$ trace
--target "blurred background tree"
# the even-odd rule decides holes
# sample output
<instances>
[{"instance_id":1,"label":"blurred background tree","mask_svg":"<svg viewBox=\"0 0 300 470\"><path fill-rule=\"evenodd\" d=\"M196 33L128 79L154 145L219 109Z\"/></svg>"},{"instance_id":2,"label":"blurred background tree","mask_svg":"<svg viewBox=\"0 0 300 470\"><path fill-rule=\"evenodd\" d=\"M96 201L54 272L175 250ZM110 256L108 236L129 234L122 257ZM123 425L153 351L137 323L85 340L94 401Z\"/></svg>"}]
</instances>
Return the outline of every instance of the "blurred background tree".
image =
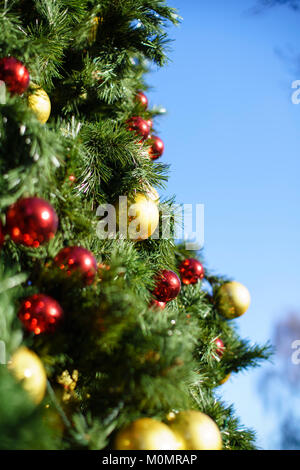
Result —
<instances>
[{"instance_id":1,"label":"blurred background tree","mask_svg":"<svg viewBox=\"0 0 300 470\"><path fill-rule=\"evenodd\" d=\"M265 368L259 383L259 390L265 406L268 411L274 414L279 427L270 438L276 448L293 450L300 449L300 381L299 346L296 342L300 340L300 312L291 312L283 315L281 319L275 323L272 338L272 343L276 350L276 356L274 359L276 366Z\"/></svg>"}]
</instances>

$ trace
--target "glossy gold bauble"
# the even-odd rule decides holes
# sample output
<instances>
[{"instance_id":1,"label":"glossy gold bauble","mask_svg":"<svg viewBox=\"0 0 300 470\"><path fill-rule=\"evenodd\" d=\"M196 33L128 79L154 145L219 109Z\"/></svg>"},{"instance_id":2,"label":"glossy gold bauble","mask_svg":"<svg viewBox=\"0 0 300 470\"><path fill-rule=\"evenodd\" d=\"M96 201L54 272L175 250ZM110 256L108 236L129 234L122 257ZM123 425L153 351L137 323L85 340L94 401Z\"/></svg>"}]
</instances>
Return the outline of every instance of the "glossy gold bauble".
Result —
<instances>
[{"instance_id":1,"label":"glossy gold bauble","mask_svg":"<svg viewBox=\"0 0 300 470\"><path fill-rule=\"evenodd\" d=\"M159 211L156 203L152 200L143 194L139 193L134 197L134 203L129 208L129 219L133 214L133 219L131 220L129 225L128 230L129 237L133 239L137 236L137 240L144 240L150 237L155 231L158 225L159 221Z\"/></svg>"},{"instance_id":2,"label":"glossy gold bauble","mask_svg":"<svg viewBox=\"0 0 300 470\"><path fill-rule=\"evenodd\" d=\"M48 119L50 115L51 111L51 103L48 94L40 87L36 85L31 85L27 99L29 108L35 113L37 118L40 122L44 124Z\"/></svg>"},{"instance_id":3,"label":"glossy gold bauble","mask_svg":"<svg viewBox=\"0 0 300 470\"><path fill-rule=\"evenodd\" d=\"M90 32L88 38L90 44L92 44L96 40L99 24L103 22L103 18L99 17L94 17L91 22L91 27Z\"/></svg>"},{"instance_id":4,"label":"glossy gold bauble","mask_svg":"<svg viewBox=\"0 0 300 470\"><path fill-rule=\"evenodd\" d=\"M180 441L174 434L167 425L152 418L142 418L135 421L117 433L115 441L115 450L180 450Z\"/></svg>"},{"instance_id":5,"label":"glossy gold bauble","mask_svg":"<svg viewBox=\"0 0 300 470\"><path fill-rule=\"evenodd\" d=\"M40 403L45 395L47 379L44 367L38 356L32 351L25 347L20 347L13 355L8 365L9 368L18 380L21 381L24 388L29 394L36 404Z\"/></svg>"},{"instance_id":6,"label":"glossy gold bauble","mask_svg":"<svg viewBox=\"0 0 300 470\"><path fill-rule=\"evenodd\" d=\"M234 282L228 282L222 285L218 291L216 296L218 310L225 318L232 319L238 317L242 315L246 312L249 307L251 298L248 290L245 286L238 282L232 281Z\"/></svg>"},{"instance_id":7,"label":"glossy gold bauble","mask_svg":"<svg viewBox=\"0 0 300 470\"><path fill-rule=\"evenodd\" d=\"M175 434L186 444L183 450L222 450L222 439L220 431L217 425L210 417L203 413L195 410L178 412L175 419L170 423L170 427Z\"/></svg>"},{"instance_id":8,"label":"glossy gold bauble","mask_svg":"<svg viewBox=\"0 0 300 470\"><path fill-rule=\"evenodd\" d=\"M219 385L221 385L227 382L231 376L231 372L227 374L219 383Z\"/></svg>"},{"instance_id":9,"label":"glossy gold bauble","mask_svg":"<svg viewBox=\"0 0 300 470\"><path fill-rule=\"evenodd\" d=\"M128 238L134 241L140 241L149 238L155 231L159 222L159 211L156 203L142 193L137 193L134 198L127 200L127 206L122 202L116 205L116 217L117 225L123 230L125 222Z\"/></svg>"}]
</instances>

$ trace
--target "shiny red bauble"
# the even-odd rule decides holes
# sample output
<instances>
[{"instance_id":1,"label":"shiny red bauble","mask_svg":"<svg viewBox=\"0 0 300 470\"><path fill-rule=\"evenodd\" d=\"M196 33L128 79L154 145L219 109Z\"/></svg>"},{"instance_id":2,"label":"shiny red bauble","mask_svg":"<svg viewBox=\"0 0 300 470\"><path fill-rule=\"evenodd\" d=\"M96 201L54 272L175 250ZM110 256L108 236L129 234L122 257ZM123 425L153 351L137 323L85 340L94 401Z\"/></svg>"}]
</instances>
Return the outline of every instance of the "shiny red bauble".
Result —
<instances>
[{"instance_id":1,"label":"shiny red bauble","mask_svg":"<svg viewBox=\"0 0 300 470\"><path fill-rule=\"evenodd\" d=\"M225 347L225 346L223 342L220 338L218 338L214 340L214 342L217 347L216 352L219 357L222 357L224 353Z\"/></svg>"},{"instance_id":2,"label":"shiny red bauble","mask_svg":"<svg viewBox=\"0 0 300 470\"><path fill-rule=\"evenodd\" d=\"M43 333L49 333L54 331L61 320L63 316L63 310L57 301L51 297L43 294L35 294L24 300L18 313L19 318L26 330L35 334L36 335Z\"/></svg>"},{"instance_id":3,"label":"shiny red bauble","mask_svg":"<svg viewBox=\"0 0 300 470\"><path fill-rule=\"evenodd\" d=\"M139 91L136 95L136 99L140 105L141 104L145 109L148 107L148 99L146 95L143 92Z\"/></svg>"},{"instance_id":4,"label":"shiny red bauble","mask_svg":"<svg viewBox=\"0 0 300 470\"><path fill-rule=\"evenodd\" d=\"M196 283L204 277L204 270L203 266L197 259L189 258L187 259L186 259L180 264L179 269L181 280L185 285L194 284Z\"/></svg>"},{"instance_id":5,"label":"shiny red bauble","mask_svg":"<svg viewBox=\"0 0 300 470\"><path fill-rule=\"evenodd\" d=\"M163 154L164 148L164 144L162 140L159 137L155 136L151 136L150 140L151 144L151 146L148 151L149 155L152 160L154 160L158 158Z\"/></svg>"},{"instance_id":6,"label":"shiny red bauble","mask_svg":"<svg viewBox=\"0 0 300 470\"><path fill-rule=\"evenodd\" d=\"M30 78L29 73L27 69L22 62L17 59L13 57L5 57L0 60L0 78L5 84L8 90L13 94L21 94L25 92L29 85Z\"/></svg>"},{"instance_id":7,"label":"shiny red bauble","mask_svg":"<svg viewBox=\"0 0 300 470\"><path fill-rule=\"evenodd\" d=\"M139 116L134 116L127 121L128 129L133 132L138 136L141 137L141 140L146 140L149 136L150 132L150 128L148 123L146 120Z\"/></svg>"},{"instance_id":8,"label":"shiny red bauble","mask_svg":"<svg viewBox=\"0 0 300 470\"><path fill-rule=\"evenodd\" d=\"M156 277L156 283L155 288L153 294L156 299L161 302L168 302L176 298L180 291L181 287L181 283L179 278L175 272L168 270L162 270Z\"/></svg>"},{"instance_id":9,"label":"shiny red bauble","mask_svg":"<svg viewBox=\"0 0 300 470\"><path fill-rule=\"evenodd\" d=\"M58 218L56 213L52 206L48 202L43 199L35 197L29 197L20 199L8 208L6 215L6 224L5 229L15 243L21 244L32 247L37 247L53 238L57 230L58 224Z\"/></svg>"},{"instance_id":10,"label":"shiny red bauble","mask_svg":"<svg viewBox=\"0 0 300 470\"><path fill-rule=\"evenodd\" d=\"M74 246L72 247L66 247L61 250L54 259L55 264L59 267L60 270L65 271L67 275L78 279L86 284L91 284L94 280L97 269L97 263L95 258L91 252L84 248L79 246Z\"/></svg>"},{"instance_id":11,"label":"shiny red bauble","mask_svg":"<svg viewBox=\"0 0 300 470\"><path fill-rule=\"evenodd\" d=\"M159 301L155 299L152 299L150 303L150 306L155 308L159 310L164 310L164 309L166 306L166 302L162 301Z\"/></svg>"},{"instance_id":12,"label":"shiny red bauble","mask_svg":"<svg viewBox=\"0 0 300 470\"><path fill-rule=\"evenodd\" d=\"M150 132L153 126L153 121L150 119L149 119L146 121L149 127L150 130Z\"/></svg>"}]
</instances>

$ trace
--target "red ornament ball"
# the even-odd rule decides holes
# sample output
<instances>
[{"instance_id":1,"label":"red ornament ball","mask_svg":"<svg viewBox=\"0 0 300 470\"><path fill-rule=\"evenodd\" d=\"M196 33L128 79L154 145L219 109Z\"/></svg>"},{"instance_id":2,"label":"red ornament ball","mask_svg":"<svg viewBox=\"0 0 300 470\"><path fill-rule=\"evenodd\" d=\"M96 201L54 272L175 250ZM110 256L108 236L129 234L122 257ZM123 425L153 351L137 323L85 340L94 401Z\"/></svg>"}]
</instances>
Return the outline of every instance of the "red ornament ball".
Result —
<instances>
[{"instance_id":1,"label":"red ornament ball","mask_svg":"<svg viewBox=\"0 0 300 470\"><path fill-rule=\"evenodd\" d=\"M164 144L162 140L159 137L155 136L151 136L151 146L148 151L149 155L152 160L154 160L158 158L163 154L164 150Z\"/></svg>"},{"instance_id":2,"label":"red ornament ball","mask_svg":"<svg viewBox=\"0 0 300 470\"><path fill-rule=\"evenodd\" d=\"M43 294L35 294L24 300L19 311L18 316L27 331L34 333L36 335L43 333L53 332L62 318L63 314L63 310L57 301L51 297Z\"/></svg>"},{"instance_id":3,"label":"red ornament ball","mask_svg":"<svg viewBox=\"0 0 300 470\"><path fill-rule=\"evenodd\" d=\"M6 229L12 240L16 243L26 245L26 246L37 247L53 238L57 230L58 224L58 217L54 209L48 202L43 199L35 197L29 197L20 199L8 208L6 215Z\"/></svg>"},{"instance_id":4,"label":"red ornament ball","mask_svg":"<svg viewBox=\"0 0 300 470\"><path fill-rule=\"evenodd\" d=\"M179 278L175 272L168 270L162 270L156 277L156 285L153 294L158 301L163 302L168 302L176 298L180 291L181 287L181 283Z\"/></svg>"},{"instance_id":5,"label":"red ornament ball","mask_svg":"<svg viewBox=\"0 0 300 470\"><path fill-rule=\"evenodd\" d=\"M136 95L136 99L140 105L142 105L145 110L148 106L148 99L146 95L141 91L139 91Z\"/></svg>"},{"instance_id":6,"label":"red ornament ball","mask_svg":"<svg viewBox=\"0 0 300 470\"><path fill-rule=\"evenodd\" d=\"M27 69L22 62L17 59L13 57L5 57L0 60L0 78L5 84L9 91L13 94L21 94L25 92L29 85L30 78L29 73Z\"/></svg>"},{"instance_id":7,"label":"red ornament ball","mask_svg":"<svg viewBox=\"0 0 300 470\"><path fill-rule=\"evenodd\" d=\"M180 265L179 270L183 284L187 285L196 283L204 277L204 270L203 266L197 259L189 258L183 261Z\"/></svg>"},{"instance_id":8,"label":"red ornament ball","mask_svg":"<svg viewBox=\"0 0 300 470\"><path fill-rule=\"evenodd\" d=\"M129 130L132 131L138 136L142 138L141 140L145 140L149 137L150 129L148 122L146 120L139 116L134 116L127 121L128 127Z\"/></svg>"},{"instance_id":9,"label":"red ornament ball","mask_svg":"<svg viewBox=\"0 0 300 470\"><path fill-rule=\"evenodd\" d=\"M149 119L146 121L148 125L150 130L152 129L153 125L153 121L150 119Z\"/></svg>"},{"instance_id":10,"label":"red ornament ball","mask_svg":"<svg viewBox=\"0 0 300 470\"><path fill-rule=\"evenodd\" d=\"M166 306L166 302L162 301L159 301L155 299L152 299L150 303L150 306L160 310L164 310L164 309Z\"/></svg>"},{"instance_id":11,"label":"red ornament ball","mask_svg":"<svg viewBox=\"0 0 300 470\"><path fill-rule=\"evenodd\" d=\"M215 345L217 346L216 353L219 357L222 357L224 353L225 347L224 343L223 342L220 338L218 338L214 340Z\"/></svg>"},{"instance_id":12,"label":"red ornament ball","mask_svg":"<svg viewBox=\"0 0 300 470\"><path fill-rule=\"evenodd\" d=\"M71 183L74 183L76 180L76 178L74 174L70 174L68 178Z\"/></svg>"},{"instance_id":13,"label":"red ornament ball","mask_svg":"<svg viewBox=\"0 0 300 470\"><path fill-rule=\"evenodd\" d=\"M78 277L82 281L86 284L91 284L94 280L97 269L97 263L95 258L91 252L84 248L79 246L74 246L72 247L66 247L61 250L54 259L55 264L62 270L66 272L68 276Z\"/></svg>"}]
</instances>

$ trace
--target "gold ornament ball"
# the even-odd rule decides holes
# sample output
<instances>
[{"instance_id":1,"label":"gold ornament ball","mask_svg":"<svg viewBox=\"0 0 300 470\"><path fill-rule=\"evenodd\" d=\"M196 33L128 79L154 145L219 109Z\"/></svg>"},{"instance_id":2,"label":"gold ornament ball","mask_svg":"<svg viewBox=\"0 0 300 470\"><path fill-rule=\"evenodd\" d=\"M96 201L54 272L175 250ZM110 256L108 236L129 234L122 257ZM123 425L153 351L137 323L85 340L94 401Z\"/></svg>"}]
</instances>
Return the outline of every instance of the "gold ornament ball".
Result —
<instances>
[{"instance_id":1,"label":"gold ornament ball","mask_svg":"<svg viewBox=\"0 0 300 470\"><path fill-rule=\"evenodd\" d=\"M35 113L37 118L40 122L44 124L48 119L50 115L51 111L51 103L48 94L40 87L36 85L32 85L27 99L29 108Z\"/></svg>"},{"instance_id":2,"label":"gold ornament ball","mask_svg":"<svg viewBox=\"0 0 300 470\"><path fill-rule=\"evenodd\" d=\"M176 413L173 411L169 411L171 412L167 413L166 418L167 421L173 421L176 417Z\"/></svg>"},{"instance_id":3,"label":"gold ornament ball","mask_svg":"<svg viewBox=\"0 0 300 470\"><path fill-rule=\"evenodd\" d=\"M115 450L179 450L181 443L167 425L152 418L142 418L133 422L126 427L122 429L117 433L115 441Z\"/></svg>"},{"instance_id":4,"label":"gold ornament ball","mask_svg":"<svg viewBox=\"0 0 300 470\"><path fill-rule=\"evenodd\" d=\"M40 403L45 395L47 379L44 367L38 356L32 351L25 347L20 347L12 356L8 366L17 379L21 381L24 388L29 394L36 404Z\"/></svg>"},{"instance_id":5,"label":"gold ornament ball","mask_svg":"<svg viewBox=\"0 0 300 470\"><path fill-rule=\"evenodd\" d=\"M221 385L227 382L231 376L231 372L229 372L219 383L219 385Z\"/></svg>"},{"instance_id":6,"label":"gold ornament ball","mask_svg":"<svg viewBox=\"0 0 300 470\"><path fill-rule=\"evenodd\" d=\"M236 318L242 315L246 312L249 307L251 298L248 290L245 286L238 282L232 281L234 282L228 282L222 285L217 293L217 306L220 313L226 318L231 319Z\"/></svg>"},{"instance_id":7,"label":"gold ornament ball","mask_svg":"<svg viewBox=\"0 0 300 470\"><path fill-rule=\"evenodd\" d=\"M91 22L91 27L90 32L88 38L89 43L92 44L96 40L99 24L103 22L103 18L99 17L94 17Z\"/></svg>"},{"instance_id":8,"label":"gold ornament ball","mask_svg":"<svg viewBox=\"0 0 300 470\"><path fill-rule=\"evenodd\" d=\"M147 239L153 234L157 227L159 222L159 211L156 203L142 193L137 193L134 198L127 201L127 213L125 213L125 206L117 204L116 207L116 219L119 227L125 223L120 220L127 222L127 230L129 238L134 241L139 241Z\"/></svg>"},{"instance_id":9,"label":"gold ornament ball","mask_svg":"<svg viewBox=\"0 0 300 470\"><path fill-rule=\"evenodd\" d=\"M175 419L170 423L170 427L175 434L184 441L185 445L184 450L222 450L222 439L220 431L217 425L210 417L203 413L195 410L178 412Z\"/></svg>"},{"instance_id":10,"label":"gold ornament ball","mask_svg":"<svg viewBox=\"0 0 300 470\"><path fill-rule=\"evenodd\" d=\"M157 227L159 222L159 211L156 203L152 200L143 194L139 193L135 197L131 209L129 206L129 218L131 215L133 209L134 219L129 225L129 229L128 231L130 238L140 240L144 240L148 238L153 234Z\"/></svg>"}]
</instances>

